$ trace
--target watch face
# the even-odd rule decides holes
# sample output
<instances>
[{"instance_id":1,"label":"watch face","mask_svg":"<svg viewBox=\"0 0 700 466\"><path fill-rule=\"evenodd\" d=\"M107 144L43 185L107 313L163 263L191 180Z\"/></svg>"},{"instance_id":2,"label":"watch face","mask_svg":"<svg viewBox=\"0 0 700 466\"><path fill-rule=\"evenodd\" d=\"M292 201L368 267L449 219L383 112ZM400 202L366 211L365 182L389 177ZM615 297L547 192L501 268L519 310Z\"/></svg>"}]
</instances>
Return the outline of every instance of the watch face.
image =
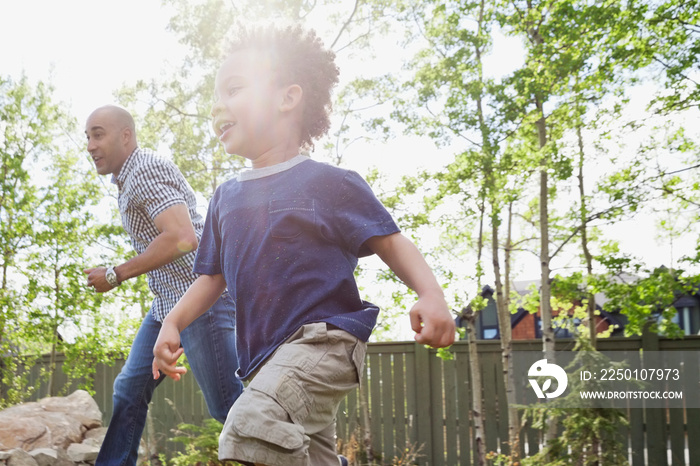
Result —
<instances>
[{"instance_id":1,"label":"watch face","mask_svg":"<svg viewBox=\"0 0 700 466\"><path fill-rule=\"evenodd\" d=\"M118 280L115 272L113 268L112 269L111 267L107 269L105 277L109 284L113 286L118 286Z\"/></svg>"}]
</instances>

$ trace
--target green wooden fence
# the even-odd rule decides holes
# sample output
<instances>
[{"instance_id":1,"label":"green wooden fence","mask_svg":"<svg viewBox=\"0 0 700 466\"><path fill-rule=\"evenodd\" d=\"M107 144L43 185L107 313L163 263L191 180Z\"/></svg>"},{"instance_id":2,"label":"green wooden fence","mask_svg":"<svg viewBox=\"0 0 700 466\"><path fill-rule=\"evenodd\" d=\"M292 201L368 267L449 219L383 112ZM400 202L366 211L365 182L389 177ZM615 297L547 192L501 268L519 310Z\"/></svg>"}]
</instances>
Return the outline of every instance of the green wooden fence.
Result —
<instances>
[{"instance_id":1,"label":"green wooden fence","mask_svg":"<svg viewBox=\"0 0 700 466\"><path fill-rule=\"evenodd\" d=\"M370 448L376 464L392 464L394 458L406 458L417 452L416 464L428 466L472 466L474 453L471 418L471 389L467 343L459 341L453 345L454 360L445 361L437 357L434 351L411 342L371 343L368 347L362 387L349 394L340 407L338 414L338 436L341 447L356 442ZM628 446L631 466L681 466L700 465L700 409L635 409L628 409L629 427L619 433L620 441ZM159 451L174 451L178 447L167 440L179 422L200 424L208 415L202 396L192 377L185 377L177 384L168 378L156 391L153 402L150 438L157 442ZM478 348L482 378L484 433L486 451L508 452L505 392L501 372L500 341L479 341ZM641 349L667 351L700 351L700 337L691 336L681 340L670 340L650 335L643 338L600 339L597 348L602 351L616 351ZM95 398L104 414L104 423L108 423L112 407L111 396L112 384L122 364L118 362L112 367L98 366L95 384ZM519 449L523 456L539 451L541 442L540 432L526 426L521 432ZM541 341L514 341L514 351L537 351L541 349ZM556 341L558 351L572 350L573 342L565 339ZM40 389L36 397L46 396ZM690 394L700 393L697 386ZM697 372L692 380L700 380Z\"/></svg>"},{"instance_id":2,"label":"green wooden fence","mask_svg":"<svg viewBox=\"0 0 700 466\"><path fill-rule=\"evenodd\" d=\"M350 394L340 407L338 418L338 438L346 439L354 435L360 443L368 425L371 448L380 464L392 464L392 459L406 457L405 452L419 450L418 464L434 466L472 465L474 452L471 417L471 389L468 348L464 341L453 345L454 359L447 362L437 358L434 351L413 343L378 343L369 345L363 388ZM619 440L627 445L631 466L677 466L700 465L700 409L651 409L633 408L627 410L629 426L619 432ZM482 380L484 432L486 451L508 452L508 419L500 357L500 341L478 343ZM650 337L598 340L599 351L649 350L672 351L700 351L700 337L689 337L683 340L659 339L650 334ZM521 457L539 451L542 439L539 431L526 426L521 432L519 448ZM519 341L514 343L514 351L541 351L541 341ZM571 340L556 341L557 351L569 350L574 346ZM694 365L695 375L689 373L689 379L700 381L700 377ZM699 387L695 386L686 395L700 394Z\"/></svg>"}]
</instances>

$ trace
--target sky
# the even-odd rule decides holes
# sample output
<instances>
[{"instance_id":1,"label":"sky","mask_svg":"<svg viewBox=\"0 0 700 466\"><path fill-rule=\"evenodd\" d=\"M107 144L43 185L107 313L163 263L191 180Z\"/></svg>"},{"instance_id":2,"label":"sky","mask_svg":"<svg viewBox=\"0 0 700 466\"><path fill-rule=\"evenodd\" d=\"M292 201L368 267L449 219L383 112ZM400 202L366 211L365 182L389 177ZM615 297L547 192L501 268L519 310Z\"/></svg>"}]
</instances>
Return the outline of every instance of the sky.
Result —
<instances>
[{"instance_id":1,"label":"sky","mask_svg":"<svg viewBox=\"0 0 700 466\"><path fill-rule=\"evenodd\" d=\"M78 121L83 121L93 109L103 104L114 102L113 92L124 84L133 84L139 79L155 77L171 63L177 63L184 55L184 50L173 35L165 31L169 16L158 0L127 0L113 1L67 0L63 1L34 0L18 2L3 1L0 5L0 54L0 74L18 76L23 72L32 80L50 80L56 88L55 95L70 105Z\"/></svg>"},{"instance_id":2,"label":"sky","mask_svg":"<svg viewBox=\"0 0 700 466\"><path fill-rule=\"evenodd\" d=\"M36 0L32 1L2 1L0 5L0 75L18 77L24 72L31 81L48 80L55 86L55 96L69 105L69 109L81 124L94 108L114 101L113 92L122 86L168 74L184 58L185 50L167 29L169 13L158 0L123 0L119 1L81 0ZM396 178L404 174L416 173L420 168L444 166L452 156L451 152L437 150L430 140L412 137L402 137L386 145L359 145L346 159L348 166L364 174L373 166ZM668 264L672 255L670 243L658 240L653 223L647 217L621 224L610 230L611 235L623 241L623 247L633 254L645 257L650 265ZM514 53L518 44L500 37L487 64L492 74L502 74L523 59ZM539 277L539 269L536 265L520 267L517 279L531 279ZM678 256L680 251L694 246L690 237L676 241L673 253ZM396 48L396 44L377 44L381 61L381 45Z\"/></svg>"}]
</instances>

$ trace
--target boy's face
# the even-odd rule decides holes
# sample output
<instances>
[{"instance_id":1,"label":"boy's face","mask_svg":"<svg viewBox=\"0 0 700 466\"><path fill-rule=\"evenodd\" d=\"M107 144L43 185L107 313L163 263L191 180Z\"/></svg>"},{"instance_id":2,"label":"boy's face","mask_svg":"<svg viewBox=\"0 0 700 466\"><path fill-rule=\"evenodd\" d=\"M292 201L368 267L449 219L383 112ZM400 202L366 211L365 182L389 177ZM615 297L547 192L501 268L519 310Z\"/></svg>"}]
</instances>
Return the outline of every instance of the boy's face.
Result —
<instances>
[{"instance_id":1,"label":"boy's face","mask_svg":"<svg viewBox=\"0 0 700 466\"><path fill-rule=\"evenodd\" d=\"M212 108L213 128L222 143L227 153L239 155L254 160L279 144L279 130L281 94L281 88L274 85L272 72L269 65L264 58L265 54L257 53L252 50L244 50L232 53L219 69L215 83L215 102Z\"/></svg>"}]
</instances>

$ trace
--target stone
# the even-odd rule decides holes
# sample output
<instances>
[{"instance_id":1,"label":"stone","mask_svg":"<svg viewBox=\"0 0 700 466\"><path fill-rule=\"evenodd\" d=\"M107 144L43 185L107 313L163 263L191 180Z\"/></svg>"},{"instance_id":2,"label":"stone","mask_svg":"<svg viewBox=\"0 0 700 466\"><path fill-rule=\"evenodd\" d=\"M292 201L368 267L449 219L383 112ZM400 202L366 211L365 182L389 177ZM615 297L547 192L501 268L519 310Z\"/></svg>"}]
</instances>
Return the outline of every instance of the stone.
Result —
<instances>
[{"instance_id":1,"label":"stone","mask_svg":"<svg viewBox=\"0 0 700 466\"><path fill-rule=\"evenodd\" d=\"M87 392L80 390L66 397L53 397L45 398L37 402L25 403L0 411L0 465L7 466L89 466L95 462L108 428L100 426L102 415L93 399Z\"/></svg>"},{"instance_id":2,"label":"stone","mask_svg":"<svg viewBox=\"0 0 700 466\"><path fill-rule=\"evenodd\" d=\"M87 431L84 435L84 439L85 439L83 443L90 443L98 445L102 444L106 434L108 427L99 427Z\"/></svg>"},{"instance_id":3,"label":"stone","mask_svg":"<svg viewBox=\"0 0 700 466\"><path fill-rule=\"evenodd\" d=\"M77 390L66 397L48 397L43 399L38 402L46 411L64 413L80 421L87 430L102 426L102 415L97 404L87 391L83 390Z\"/></svg>"},{"instance_id":4,"label":"stone","mask_svg":"<svg viewBox=\"0 0 700 466\"><path fill-rule=\"evenodd\" d=\"M14 449L9 452L10 454L9 458L5 461L7 466L38 466L38 464L34 458L25 451L21 449Z\"/></svg>"},{"instance_id":5,"label":"stone","mask_svg":"<svg viewBox=\"0 0 700 466\"><path fill-rule=\"evenodd\" d=\"M58 450L54 449L42 448L30 451L29 453L35 460L39 466L74 466L75 464L68 456L66 452L61 449Z\"/></svg>"},{"instance_id":6,"label":"stone","mask_svg":"<svg viewBox=\"0 0 700 466\"><path fill-rule=\"evenodd\" d=\"M29 451L39 448L55 448L66 449L70 444L82 442L84 432L88 430L101 425L101 414L96 403L86 391L79 390L66 397L49 397L36 402L25 403L0 411L0 450L7 450L18 448Z\"/></svg>"},{"instance_id":7,"label":"stone","mask_svg":"<svg viewBox=\"0 0 700 466\"><path fill-rule=\"evenodd\" d=\"M0 412L0 449L7 449L19 448L28 451L38 448L56 447L65 448L72 443L82 441L83 425L74 418L58 412L47 412L37 403L25 403Z\"/></svg>"},{"instance_id":8,"label":"stone","mask_svg":"<svg viewBox=\"0 0 700 466\"><path fill-rule=\"evenodd\" d=\"M48 448L39 448L28 452L30 456L32 456L39 466L50 466L55 464L58 460L58 451L54 449Z\"/></svg>"},{"instance_id":9,"label":"stone","mask_svg":"<svg viewBox=\"0 0 700 466\"><path fill-rule=\"evenodd\" d=\"M99 447L83 444L74 443L69 446L67 450L67 453L70 459L75 462L92 462L96 460L99 452Z\"/></svg>"}]
</instances>

